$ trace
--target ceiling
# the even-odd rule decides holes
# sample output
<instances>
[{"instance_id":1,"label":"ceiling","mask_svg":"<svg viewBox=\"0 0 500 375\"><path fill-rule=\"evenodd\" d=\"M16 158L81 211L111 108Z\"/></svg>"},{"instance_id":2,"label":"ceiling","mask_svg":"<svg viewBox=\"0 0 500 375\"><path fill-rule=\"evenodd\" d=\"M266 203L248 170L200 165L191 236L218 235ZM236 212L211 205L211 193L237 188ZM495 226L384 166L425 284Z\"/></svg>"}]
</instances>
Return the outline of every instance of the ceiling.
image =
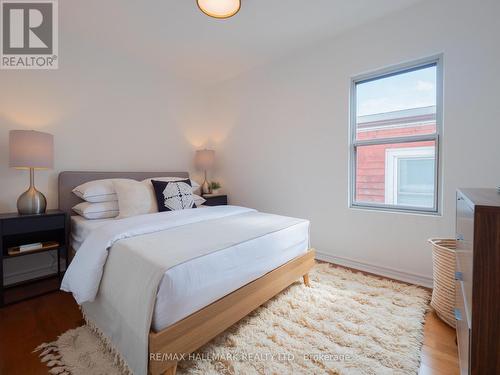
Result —
<instances>
[{"instance_id":1,"label":"ceiling","mask_svg":"<svg viewBox=\"0 0 500 375\"><path fill-rule=\"evenodd\" d=\"M112 50L133 59L141 59L173 75L202 84L208 84L227 79L298 49L331 37L376 18L412 5L421 0L242 0L242 8L236 16L226 20L211 19L199 11L194 0L152 0L144 1L122 0L94 0L78 1L59 1L60 38L61 42L60 53L64 54L65 43L78 43L83 46L99 45L103 52Z\"/></svg>"}]
</instances>

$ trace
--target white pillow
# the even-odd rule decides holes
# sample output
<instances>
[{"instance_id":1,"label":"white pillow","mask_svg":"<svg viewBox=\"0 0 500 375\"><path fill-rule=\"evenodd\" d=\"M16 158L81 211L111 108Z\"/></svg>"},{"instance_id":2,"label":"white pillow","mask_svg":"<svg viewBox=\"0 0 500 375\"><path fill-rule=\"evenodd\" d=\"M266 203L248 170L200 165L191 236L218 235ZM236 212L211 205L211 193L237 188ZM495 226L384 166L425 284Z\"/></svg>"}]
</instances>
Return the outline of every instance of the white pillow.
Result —
<instances>
[{"instance_id":1,"label":"white pillow","mask_svg":"<svg viewBox=\"0 0 500 375\"><path fill-rule=\"evenodd\" d=\"M206 201L207 200L202 197L198 195L194 194L193 195L194 201L197 207L201 206L202 205L206 202Z\"/></svg>"},{"instance_id":2,"label":"white pillow","mask_svg":"<svg viewBox=\"0 0 500 375\"><path fill-rule=\"evenodd\" d=\"M200 184L195 181L191 179L190 180L193 190L194 191L199 188L200 188Z\"/></svg>"},{"instance_id":3,"label":"white pillow","mask_svg":"<svg viewBox=\"0 0 500 375\"><path fill-rule=\"evenodd\" d=\"M116 192L118 199L119 214L118 219L139 215L159 212L156 197L153 186L149 178L140 182L133 180L115 180L113 183L113 187ZM202 205L206 200L200 196L193 194L193 196L196 206Z\"/></svg>"},{"instance_id":4,"label":"white pillow","mask_svg":"<svg viewBox=\"0 0 500 375\"><path fill-rule=\"evenodd\" d=\"M118 219L155 212L158 212L156 201L156 197L152 191L151 183L148 181L139 182L134 180L113 180L113 186L118 199L119 213Z\"/></svg>"},{"instance_id":5,"label":"white pillow","mask_svg":"<svg viewBox=\"0 0 500 375\"><path fill-rule=\"evenodd\" d=\"M103 202L117 201L118 199L113 185L113 181L135 181L128 179L104 179L102 180L98 180L90 181L80 185L73 189L73 193L85 201L94 203Z\"/></svg>"},{"instance_id":6,"label":"white pillow","mask_svg":"<svg viewBox=\"0 0 500 375\"><path fill-rule=\"evenodd\" d=\"M83 202L77 205L72 208L77 214L87 219L93 220L94 219L101 219L112 218L117 217L119 213L118 202L116 201L109 202L105 202L95 203Z\"/></svg>"}]
</instances>

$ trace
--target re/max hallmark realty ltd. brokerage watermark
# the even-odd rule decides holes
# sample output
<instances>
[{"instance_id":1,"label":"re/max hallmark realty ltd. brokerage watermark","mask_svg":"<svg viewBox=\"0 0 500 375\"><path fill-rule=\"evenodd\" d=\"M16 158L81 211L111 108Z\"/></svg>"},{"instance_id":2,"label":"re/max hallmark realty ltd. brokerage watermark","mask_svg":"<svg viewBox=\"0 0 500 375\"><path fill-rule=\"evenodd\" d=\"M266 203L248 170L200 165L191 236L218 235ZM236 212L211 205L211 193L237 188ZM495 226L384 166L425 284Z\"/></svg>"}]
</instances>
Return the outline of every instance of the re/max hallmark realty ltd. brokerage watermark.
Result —
<instances>
[{"instance_id":1,"label":"re/max hallmark realty ltd. brokerage watermark","mask_svg":"<svg viewBox=\"0 0 500 375\"><path fill-rule=\"evenodd\" d=\"M297 360L296 354L285 352L272 353L268 352L241 352L231 353L227 352L219 353L192 353L188 354L178 353L165 353L161 352L151 353L150 351L149 356L150 361L165 362L165 361L174 362L190 360L201 361L217 361L264 362L276 361L279 362L289 362ZM352 356L348 354L338 353L305 353L299 356L304 360L309 361L328 363L326 362L341 362L354 360Z\"/></svg>"},{"instance_id":2,"label":"re/max hallmark realty ltd. brokerage watermark","mask_svg":"<svg viewBox=\"0 0 500 375\"><path fill-rule=\"evenodd\" d=\"M0 19L1 25L0 30L1 34L0 41L0 69L58 69L58 0L0 0Z\"/></svg>"}]
</instances>

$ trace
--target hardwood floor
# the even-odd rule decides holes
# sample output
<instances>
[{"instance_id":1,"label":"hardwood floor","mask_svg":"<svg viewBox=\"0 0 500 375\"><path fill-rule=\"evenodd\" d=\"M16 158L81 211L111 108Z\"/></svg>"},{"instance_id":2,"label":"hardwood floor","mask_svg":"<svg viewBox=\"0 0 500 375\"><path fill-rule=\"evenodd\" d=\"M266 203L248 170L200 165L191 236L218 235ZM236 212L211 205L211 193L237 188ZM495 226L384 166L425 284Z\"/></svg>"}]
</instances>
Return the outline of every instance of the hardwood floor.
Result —
<instances>
[{"instance_id":1,"label":"hardwood floor","mask_svg":"<svg viewBox=\"0 0 500 375\"><path fill-rule=\"evenodd\" d=\"M459 375L458 353L455 338L455 330L450 327L438 318L434 311L430 311L427 315L424 330L424 342L422 348L422 360L419 375Z\"/></svg>"},{"instance_id":2,"label":"hardwood floor","mask_svg":"<svg viewBox=\"0 0 500 375\"><path fill-rule=\"evenodd\" d=\"M0 309L0 375L15 375L48 374L47 368L39 360L38 356L31 351L40 343L53 341L59 335L69 329L82 325L83 321L77 305L68 293L60 292L55 292L40 297L22 302ZM458 374L457 348L455 342L455 331L438 319L434 312L428 312L426 319L424 334L424 344L422 348L422 361L419 375L453 375Z\"/></svg>"},{"instance_id":3,"label":"hardwood floor","mask_svg":"<svg viewBox=\"0 0 500 375\"><path fill-rule=\"evenodd\" d=\"M41 363L37 354L31 353L40 343L53 341L59 335L69 329L74 328L83 324L83 320L78 307L70 294L62 292L55 292L5 307L0 309L0 375L15 375L48 374L47 367Z\"/></svg>"}]
</instances>

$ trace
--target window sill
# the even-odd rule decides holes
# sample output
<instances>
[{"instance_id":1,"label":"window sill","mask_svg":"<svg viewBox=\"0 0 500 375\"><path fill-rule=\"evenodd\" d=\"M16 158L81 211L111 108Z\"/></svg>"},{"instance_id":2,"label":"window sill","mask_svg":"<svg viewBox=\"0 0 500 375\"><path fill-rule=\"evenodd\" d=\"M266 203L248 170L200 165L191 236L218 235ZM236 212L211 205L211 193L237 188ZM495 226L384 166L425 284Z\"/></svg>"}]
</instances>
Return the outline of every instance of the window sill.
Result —
<instances>
[{"instance_id":1,"label":"window sill","mask_svg":"<svg viewBox=\"0 0 500 375\"><path fill-rule=\"evenodd\" d=\"M354 204L350 204L348 208L361 211L368 211L395 214L417 215L420 216L443 217L442 213L438 210L439 211L429 211L421 210L415 209L417 210L402 208L394 208L379 206L371 206Z\"/></svg>"}]
</instances>

